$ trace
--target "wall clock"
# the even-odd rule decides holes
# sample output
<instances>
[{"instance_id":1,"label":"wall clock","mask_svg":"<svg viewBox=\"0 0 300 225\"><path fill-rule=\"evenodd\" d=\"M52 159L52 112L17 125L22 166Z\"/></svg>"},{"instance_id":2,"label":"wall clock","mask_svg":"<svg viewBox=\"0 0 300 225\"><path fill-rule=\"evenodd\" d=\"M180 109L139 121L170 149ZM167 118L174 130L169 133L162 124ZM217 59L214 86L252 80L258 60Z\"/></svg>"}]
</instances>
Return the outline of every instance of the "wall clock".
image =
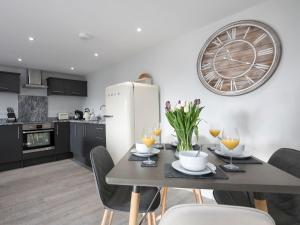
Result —
<instances>
[{"instance_id":1,"label":"wall clock","mask_svg":"<svg viewBox=\"0 0 300 225\"><path fill-rule=\"evenodd\" d=\"M257 88L266 82L272 75L275 71L279 63L281 55L281 48L280 39L272 28L265 24L257 21L248 20L244 20L232 23L220 29L211 36L206 42L200 52L198 57L197 66L198 75L200 80L206 88L217 94L231 96L245 94Z\"/></svg>"}]
</instances>

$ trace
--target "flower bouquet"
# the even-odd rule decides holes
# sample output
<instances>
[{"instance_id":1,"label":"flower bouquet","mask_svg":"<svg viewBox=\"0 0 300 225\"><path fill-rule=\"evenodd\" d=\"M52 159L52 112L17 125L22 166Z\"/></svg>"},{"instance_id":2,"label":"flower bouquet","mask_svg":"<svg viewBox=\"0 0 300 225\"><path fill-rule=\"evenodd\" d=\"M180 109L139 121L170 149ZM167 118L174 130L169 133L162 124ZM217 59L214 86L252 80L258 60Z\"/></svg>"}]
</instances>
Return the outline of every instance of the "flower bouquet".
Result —
<instances>
[{"instance_id":1,"label":"flower bouquet","mask_svg":"<svg viewBox=\"0 0 300 225\"><path fill-rule=\"evenodd\" d=\"M172 107L170 101L167 101L165 108L166 112L165 113L169 123L174 128L178 141L177 149L180 151L192 150L192 137L194 132L198 140L199 135L198 132L198 125L200 121L199 117L201 112L204 107L200 107L200 103L201 103L200 99L195 99L194 102L189 102L187 101L183 102L179 101L175 107Z\"/></svg>"}]
</instances>

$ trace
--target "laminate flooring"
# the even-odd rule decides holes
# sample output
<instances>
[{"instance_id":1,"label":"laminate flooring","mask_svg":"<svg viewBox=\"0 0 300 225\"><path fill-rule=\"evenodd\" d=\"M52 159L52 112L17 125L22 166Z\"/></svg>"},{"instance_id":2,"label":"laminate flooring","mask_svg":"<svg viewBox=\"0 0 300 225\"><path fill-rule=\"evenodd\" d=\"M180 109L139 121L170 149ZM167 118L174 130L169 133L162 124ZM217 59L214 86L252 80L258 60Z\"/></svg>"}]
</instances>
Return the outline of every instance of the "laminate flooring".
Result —
<instances>
[{"instance_id":1,"label":"laminate flooring","mask_svg":"<svg viewBox=\"0 0 300 225\"><path fill-rule=\"evenodd\" d=\"M71 159L69 159L4 172L0 172L0 225L99 225L103 214L103 207L98 195L94 181L93 175L91 171L83 167ZM193 193L187 190L179 189L169 189L168 196L168 207L178 204L191 203L195 202ZM128 213L115 212L113 219L113 225L124 225L128 224ZM204 199L204 203L215 203L210 199Z\"/></svg>"}]
</instances>

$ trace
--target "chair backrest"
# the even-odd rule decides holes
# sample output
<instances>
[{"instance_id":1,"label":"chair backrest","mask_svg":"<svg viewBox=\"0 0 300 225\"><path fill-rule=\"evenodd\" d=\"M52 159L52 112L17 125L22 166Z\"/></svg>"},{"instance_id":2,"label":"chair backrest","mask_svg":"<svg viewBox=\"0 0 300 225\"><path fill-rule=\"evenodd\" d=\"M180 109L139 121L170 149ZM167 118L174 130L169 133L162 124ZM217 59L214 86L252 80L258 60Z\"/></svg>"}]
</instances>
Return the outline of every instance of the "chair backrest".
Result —
<instances>
[{"instance_id":1,"label":"chair backrest","mask_svg":"<svg viewBox=\"0 0 300 225\"><path fill-rule=\"evenodd\" d=\"M114 166L113 160L112 159L109 153L104 146L98 146L94 148L93 148L90 154L91 161L92 167L94 174L98 191L103 204L106 205L107 201L111 198L113 194L116 189L116 186L107 184L105 180L105 177Z\"/></svg>"},{"instance_id":2,"label":"chair backrest","mask_svg":"<svg viewBox=\"0 0 300 225\"><path fill-rule=\"evenodd\" d=\"M267 198L269 212L275 220L278 225L282 225L290 224L288 225L300 224L300 195L286 194L266 194L266 200ZM295 150L286 148L281 148L273 154L269 160L269 164L270 164L296 177L300 178L300 151Z\"/></svg>"},{"instance_id":3,"label":"chair backrest","mask_svg":"<svg viewBox=\"0 0 300 225\"><path fill-rule=\"evenodd\" d=\"M273 219L267 214L262 211L247 207L243 207L223 205L209 205L189 204L187 205L178 205L169 209L163 216L159 225L181 225L185 224L192 225L253 225L275 225Z\"/></svg>"}]
</instances>

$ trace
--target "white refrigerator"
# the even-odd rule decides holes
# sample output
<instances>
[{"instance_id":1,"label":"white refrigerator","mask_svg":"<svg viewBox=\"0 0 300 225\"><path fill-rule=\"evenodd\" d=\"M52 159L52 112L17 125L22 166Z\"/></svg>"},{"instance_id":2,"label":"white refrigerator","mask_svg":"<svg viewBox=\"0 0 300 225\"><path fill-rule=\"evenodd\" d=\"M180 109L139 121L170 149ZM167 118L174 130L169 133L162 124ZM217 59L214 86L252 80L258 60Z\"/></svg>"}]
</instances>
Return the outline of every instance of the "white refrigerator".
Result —
<instances>
[{"instance_id":1,"label":"white refrigerator","mask_svg":"<svg viewBox=\"0 0 300 225\"><path fill-rule=\"evenodd\" d=\"M141 139L143 130L153 128L154 125L159 123L159 88L155 85L131 82L124 82L116 85L108 86L105 92L106 116L106 143L107 149L110 153L115 163L119 161L136 141Z\"/></svg>"}]
</instances>

